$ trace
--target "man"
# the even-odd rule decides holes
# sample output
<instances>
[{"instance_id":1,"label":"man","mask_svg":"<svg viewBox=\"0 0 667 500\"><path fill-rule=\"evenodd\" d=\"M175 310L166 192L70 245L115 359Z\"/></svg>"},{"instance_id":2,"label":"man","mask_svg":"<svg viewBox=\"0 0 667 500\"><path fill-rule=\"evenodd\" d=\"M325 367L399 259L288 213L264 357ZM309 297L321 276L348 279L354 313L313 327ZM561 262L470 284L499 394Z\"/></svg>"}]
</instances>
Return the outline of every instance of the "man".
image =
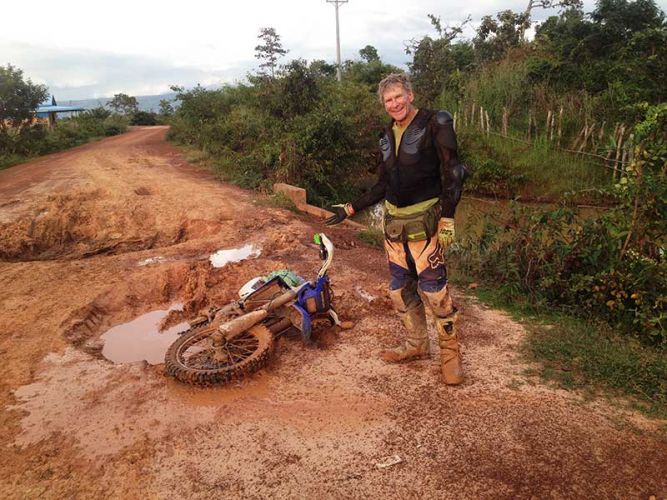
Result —
<instances>
[{"instance_id":1,"label":"man","mask_svg":"<svg viewBox=\"0 0 667 500\"><path fill-rule=\"evenodd\" d=\"M458 161L456 136L451 115L445 111L419 110L413 106L414 97L409 79L404 74L391 74L379 83L378 95L392 121L384 131L379 142L380 151L377 183L355 202L334 206L335 214L325 221L327 225L338 224L354 213L385 199L384 229L386 250L391 274L390 297L408 333L404 343L395 348L382 351L381 356L386 362L397 363L428 357L430 355L424 304L428 305L434 316L439 339L443 381L452 386L464 381L456 329L457 313L448 290L444 253L454 238L454 214L461 195L467 168Z\"/></svg>"}]
</instances>

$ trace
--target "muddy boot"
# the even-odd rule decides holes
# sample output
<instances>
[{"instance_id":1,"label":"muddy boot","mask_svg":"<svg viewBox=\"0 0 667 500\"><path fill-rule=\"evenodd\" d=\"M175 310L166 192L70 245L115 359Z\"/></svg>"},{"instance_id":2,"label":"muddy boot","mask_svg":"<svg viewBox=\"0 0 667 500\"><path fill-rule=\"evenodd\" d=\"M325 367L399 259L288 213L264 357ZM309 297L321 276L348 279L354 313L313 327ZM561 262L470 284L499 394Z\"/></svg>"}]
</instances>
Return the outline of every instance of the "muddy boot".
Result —
<instances>
[{"instance_id":1,"label":"muddy boot","mask_svg":"<svg viewBox=\"0 0 667 500\"><path fill-rule=\"evenodd\" d=\"M428 358L430 353L429 341L426 326L426 321L424 305L420 304L404 312L399 312L399 315L407 331L406 339L404 343L394 348L385 350L380 353L381 358L386 362L391 363L397 363L410 361L420 359Z\"/></svg>"},{"instance_id":2,"label":"muddy boot","mask_svg":"<svg viewBox=\"0 0 667 500\"><path fill-rule=\"evenodd\" d=\"M456 310L452 313L444 318L435 318L439 341L441 360L441 366L444 383L448 385L457 385L463 382L464 379L462 367L462 363L456 330L456 324L458 317L458 313Z\"/></svg>"}]
</instances>

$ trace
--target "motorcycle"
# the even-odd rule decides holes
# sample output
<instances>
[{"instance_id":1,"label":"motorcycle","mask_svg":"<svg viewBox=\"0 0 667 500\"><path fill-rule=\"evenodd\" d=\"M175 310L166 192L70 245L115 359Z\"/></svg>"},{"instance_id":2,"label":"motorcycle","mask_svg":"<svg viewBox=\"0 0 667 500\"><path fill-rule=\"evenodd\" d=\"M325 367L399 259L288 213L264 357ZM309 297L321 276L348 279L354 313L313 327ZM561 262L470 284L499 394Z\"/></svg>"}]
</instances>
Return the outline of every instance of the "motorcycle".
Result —
<instances>
[{"instance_id":1,"label":"motorcycle","mask_svg":"<svg viewBox=\"0 0 667 500\"><path fill-rule=\"evenodd\" d=\"M275 339L280 335L293 328L298 329L305 344L312 344L313 325L324 320L331 326L337 325L343 328L347 326L340 321L331 303L332 295L329 277L327 273L333 259L334 245L324 233L317 233L313 239L318 246L322 263L314 281L306 281L294 273L286 270L276 271L265 277L253 278L238 291L240 299L220 308L214 307L205 315L194 320L189 327L169 348L165 356L166 373L185 383L200 385L224 384L247 376L263 368L271 360Z\"/></svg>"}]
</instances>

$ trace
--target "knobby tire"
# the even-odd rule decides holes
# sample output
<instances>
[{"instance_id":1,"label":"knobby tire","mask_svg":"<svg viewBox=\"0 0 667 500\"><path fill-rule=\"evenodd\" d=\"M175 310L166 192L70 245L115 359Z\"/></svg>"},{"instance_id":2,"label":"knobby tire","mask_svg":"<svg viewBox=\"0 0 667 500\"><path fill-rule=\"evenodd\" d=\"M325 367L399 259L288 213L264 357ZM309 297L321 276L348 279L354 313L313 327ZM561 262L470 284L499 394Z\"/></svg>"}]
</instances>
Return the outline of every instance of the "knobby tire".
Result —
<instances>
[{"instance_id":1,"label":"knobby tire","mask_svg":"<svg viewBox=\"0 0 667 500\"><path fill-rule=\"evenodd\" d=\"M266 326L259 324L252 327L230 341L230 347L225 349L231 361L221 363L207 355L212 351L200 346L188 359L186 355L189 349L206 343L213 331L207 322L195 327L181 335L169 348L165 356L165 365L166 373L185 383L204 386L225 384L245 377L254 373L264 367L269 361L273 348L273 334Z\"/></svg>"}]
</instances>

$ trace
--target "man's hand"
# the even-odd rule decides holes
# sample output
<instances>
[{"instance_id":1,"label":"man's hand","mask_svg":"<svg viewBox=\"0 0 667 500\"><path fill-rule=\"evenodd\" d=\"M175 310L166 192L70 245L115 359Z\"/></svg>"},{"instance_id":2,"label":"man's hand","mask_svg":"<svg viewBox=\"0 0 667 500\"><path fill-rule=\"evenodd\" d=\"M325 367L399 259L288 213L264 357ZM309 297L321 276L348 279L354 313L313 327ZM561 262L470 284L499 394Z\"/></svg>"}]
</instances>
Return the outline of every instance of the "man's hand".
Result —
<instances>
[{"instance_id":1,"label":"man's hand","mask_svg":"<svg viewBox=\"0 0 667 500\"><path fill-rule=\"evenodd\" d=\"M438 237L440 244L443 248L445 250L454 242L455 238L455 223L453 218L446 218L444 217L440 219L438 226Z\"/></svg>"},{"instance_id":2,"label":"man's hand","mask_svg":"<svg viewBox=\"0 0 667 500\"><path fill-rule=\"evenodd\" d=\"M338 224L342 222L349 216L354 215L354 210L349 202L346 204L340 204L332 205L332 207L334 214L325 221L325 225L334 225Z\"/></svg>"}]
</instances>

